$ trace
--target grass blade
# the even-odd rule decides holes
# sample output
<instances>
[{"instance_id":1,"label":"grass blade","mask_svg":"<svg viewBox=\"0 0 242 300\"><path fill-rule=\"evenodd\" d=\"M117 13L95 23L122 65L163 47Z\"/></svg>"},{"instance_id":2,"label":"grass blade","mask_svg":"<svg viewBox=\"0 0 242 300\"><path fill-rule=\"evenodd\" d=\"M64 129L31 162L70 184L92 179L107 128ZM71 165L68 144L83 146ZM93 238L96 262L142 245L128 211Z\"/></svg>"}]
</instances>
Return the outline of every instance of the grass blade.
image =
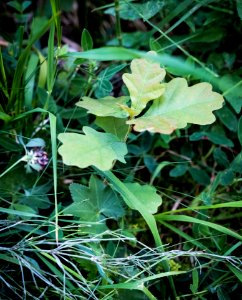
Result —
<instances>
[{"instance_id":1,"label":"grass blade","mask_svg":"<svg viewBox=\"0 0 242 300\"><path fill-rule=\"evenodd\" d=\"M193 217L182 215L175 216L171 215L160 215L156 216L156 218L157 221L177 221L193 223L204 225L214 229L220 232L231 236L237 239L242 240L242 236L235 232L223 226L206 221L198 219L197 219Z\"/></svg>"}]
</instances>

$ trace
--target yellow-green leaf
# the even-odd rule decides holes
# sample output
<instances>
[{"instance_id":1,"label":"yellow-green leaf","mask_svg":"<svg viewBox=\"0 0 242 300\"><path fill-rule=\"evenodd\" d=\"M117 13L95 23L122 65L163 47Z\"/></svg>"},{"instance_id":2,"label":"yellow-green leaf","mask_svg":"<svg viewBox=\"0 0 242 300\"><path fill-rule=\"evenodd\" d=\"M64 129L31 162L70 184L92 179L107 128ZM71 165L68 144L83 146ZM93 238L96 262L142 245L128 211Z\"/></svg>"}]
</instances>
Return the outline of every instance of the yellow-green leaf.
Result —
<instances>
[{"instance_id":1,"label":"yellow-green leaf","mask_svg":"<svg viewBox=\"0 0 242 300\"><path fill-rule=\"evenodd\" d=\"M164 69L160 67L160 64L146 59L140 58L142 59L134 59L131 63L131 68L132 74L125 73L122 78L127 87L129 91L132 103L130 108L135 110L137 115L144 109L149 101L157 98L161 96L164 92L164 86L161 82L164 78L166 73ZM150 50L149 54L157 54Z\"/></svg>"},{"instance_id":2,"label":"yellow-green leaf","mask_svg":"<svg viewBox=\"0 0 242 300\"><path fill-rule=\"evenodd\" d=\"M224 100L221 94L212 91L212 86L208 83L199 83L189 87L186 80L182 78L176 78L167 83L166 82L165 92L162 96L155 100L147 112L142 117L126 122L129 124L135 124L134 130L141 131L147 130L151 132L157 132L167 134L169 134L177 128L184 128L189 123L204 125L213 123L215 121L215 117L213 111L221 108Z\"/></svg>"},{"instance_id":3,"label":"yellow-green leaf","mask_svg":"<svg viewBox=\"0 0 242 300\"><path fill-rule=\"evenodd\" d=\"M117 98L115 98L111 96L109 96L99 99L95 99L88 97L82 97L83 101L80 101L75 104L78 106L87 109L89 114L90 113L102 117L111 116L119 118L125 118L130 115L125 110L121 109L124 104L125 106L129 99L129 97L124 96Z\"/></svg>"},{"instance_id":4,"label":"yellow-green leaf","mask_svg":"<svg viewBox=\"0 0 242 300\"><path fill-rule=\"evenodd\" d=\"M156 213L158 208L161 204L162 203L162 199L157 193L157 191L155 187L148 185L141 185L137 183L125 183L125 185L128 189L131 192L137 197L142 204L146 211L147 212L151 214L155 214ZM137 209L135 208L137 207L129 205L133 209Z\"/></svg>"},{"instance_id":5,"label":"yellow-green leaf","mask_svg":"<svg viewBox=\"0 0 242 300\"><path fill-rule=\"evenodd\" d=\"M92 165L98 168L103 171L111 169L114 160L118 160L125 163L124 157L127 153L127 149L126 144L121 142L117 137L112 134L108 133L102 133L95 130L86 126L82 128L85 135L74 133L62 133L58 135L58 138L63 144L58 150L63 159L64 164L78 167L85 168Z\"/></svg>"}]
</instances>

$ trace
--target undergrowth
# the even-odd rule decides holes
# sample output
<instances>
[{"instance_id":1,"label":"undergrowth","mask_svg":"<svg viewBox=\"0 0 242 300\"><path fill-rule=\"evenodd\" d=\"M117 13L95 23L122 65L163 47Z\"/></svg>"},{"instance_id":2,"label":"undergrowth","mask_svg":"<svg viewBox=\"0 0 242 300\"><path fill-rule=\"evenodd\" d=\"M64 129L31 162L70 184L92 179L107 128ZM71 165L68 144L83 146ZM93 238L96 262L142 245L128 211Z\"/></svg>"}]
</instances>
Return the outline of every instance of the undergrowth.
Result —
<instances>
[{"instance_id":1,"label":"undergrowth","mask_svg":"<svg viewBox=\"0 0 242 300\"><path fill-rule=\"evenodd\" d=\"M0 267L0 299L214 299L225 300L241 298L241 220L242 120L240 116L242 103L241 92L241 31L242 1L191 0L107 1L71 1L1 1L0 22L0 149L1 153L0 176Z\"/></svg>"}]
</instances>

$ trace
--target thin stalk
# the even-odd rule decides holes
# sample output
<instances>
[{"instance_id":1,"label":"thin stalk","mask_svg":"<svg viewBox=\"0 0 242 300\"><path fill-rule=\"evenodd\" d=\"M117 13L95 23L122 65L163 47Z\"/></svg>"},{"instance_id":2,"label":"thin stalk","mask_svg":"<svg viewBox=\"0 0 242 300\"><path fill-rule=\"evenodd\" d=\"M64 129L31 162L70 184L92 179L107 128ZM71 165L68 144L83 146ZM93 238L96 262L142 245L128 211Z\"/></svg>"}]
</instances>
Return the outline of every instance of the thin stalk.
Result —
<instances>
[{"instance_id":1,"label":"thin stalk","mask_svg":"<svg viewBox=\"0 0 242 300\"><path fill-rule=\"evenodd\" d=\"M25 160L26 156L25 156L23 157L22 157L18 160L6 170L1 174L0 175L0 179L2 177L7 173L18 164L23 161L27 161Z\"/></svg>"},{"instance_id":2,"label":"thin stalk","mask_svg":"<svg viewBox=\"0 0 242 300\"><path fill-rule=\"evenodd\" d=\"M86 96L86 95L90 96L92 92L92 88L90 91L90 87L91 89L93 79L95 76L94 69L95 71L95 65L93 61L90 61L88 67L88 72L89 76L88 78L86 87L84 95Z\"/></svg>"},{"instance_id":3,"label":"thin stalk","mask_svg":"<svg viewBox=\"0 0 242 300\"><path fill-rule=\"evenodd\" d=\"M52 14L54 18L55 16L55 23L57 35L57 38L58 48L61 48L61 42L62 34L60 18L60 0L51 0Z\"/></svg>"},{"instance_id":4,"label":"thin stalk","mask_svg":"<svg viewBox=\"0 0 242 300\"><path fill-rule=\"evenodd\" d=\"M118 40L119 46L122 46L122 33L121 28L120 13L119 15L120 9L120 5L119 0L115 0L115 9L116 25L116 36Z\"/></svg>"}]
</instances>

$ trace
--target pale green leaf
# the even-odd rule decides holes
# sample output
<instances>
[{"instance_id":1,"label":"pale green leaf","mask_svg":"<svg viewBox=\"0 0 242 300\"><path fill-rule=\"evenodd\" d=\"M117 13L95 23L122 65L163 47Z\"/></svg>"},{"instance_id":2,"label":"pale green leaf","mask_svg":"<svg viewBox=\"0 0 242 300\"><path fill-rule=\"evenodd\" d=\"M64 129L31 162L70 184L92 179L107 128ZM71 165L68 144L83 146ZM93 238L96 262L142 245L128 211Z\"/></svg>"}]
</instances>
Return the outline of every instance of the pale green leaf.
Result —
<instances>
[{"instance_id":1,"label":"pale green leaf","mask_svg":"<svg viewBox=\"0 0 242 300\"><path fill-rule=\"evenodd\" d=\"M142 117L126 122L129 124L135 124L135 131L141 131L148 130L152 132L157 132L167 134L171 133L178 128L184 128L189 123L201 125L211 124L215 121L215 117L212 112L222 107L223 101L222 95L212 91L212 86L208 83L199 83L189 87L186 80L182 78L175 78L166 84L165 93L159 98L155 100L149 110Z\"/></svg>"},{"instance_id":2,"label":"pale green leaf","mask_svg":"<svg viewBox=\"0 0 242 300\"><path fill-rule=\"evenodd\" d=\"M127 149L126 144L121 142L117 137L112 134L108 133L101 133L89 127L86 126L82 128L85 135L73 133L63 133L59 134L58 138L63 144L58 150L63 159L63 162L67 165L78 166L76 167L85 168L92 165L103 171L111 168L114 161L118 160L125 163L124 157L127 153Z\"/></svg>"},{"instance_id":3,"label":"pale green leaf","mask_svg":"<svg viewBox=\"0 0 242 300\"><path fill-rule=\"evenodd\" d=\"M119 118L126 118L128 115L128 113L120 107L127 104L129 97L124 96L117 98L115 98L111 96L107 96L107 97L100 99L95 99L88 97L82 97L83 101L79 101L76 105L83 108L87 109L89 114L90 113L99 116L105 117L106 116L111 116Z\"/></svg>"},{"instance_id":4,"label":"pale green leaf","mask_svg":"<svg viewBox=\"0 0 242 300\"><path fill-rule=\"evenodd\" d=\"M135 115L138 115L146 106L149 101L155 99L159 97L163 94L165 89L163 84L160 83L164 78L166 73L164 69L160 67L160 64L146 59L140 58L142 59L134 59L131 63L131 68L132 74L125 73L122 78L127 87L129 91L132 103L130 108L136 111ZM155 52L151 51L147 53L152 55L156 54Z\"/></svg>"},{"instance_id":5,"label":"pale green leaf","mask_svg":"<svg viewBox=\"0 0 242 300\"><path fill-rule=\"evenodd\" d=\"M105 130L105 132L114 134L116 136L121 140L124 140L129 131L129 127L126 123L125 119L112 117L97 117L95 121L95 123L103 129Z\"/></svg>"},{"instance_id":6,"label":"pale green leaf","mask_svg":"<svg viewBox=\"0 0 242 300\"><path fill-rule=\"evenodd\" d=\"M152 214L156 213L158 208L161 204L162 202L162 198L157 194L157 190L152 186L148 185L143 185L143 186L137 183L125 183L125 185L129 190L131 192L137 197L142 204L145 209L148 213ZM133 209L137 208L129 206Z\"/></svg>"}]
</instances>

